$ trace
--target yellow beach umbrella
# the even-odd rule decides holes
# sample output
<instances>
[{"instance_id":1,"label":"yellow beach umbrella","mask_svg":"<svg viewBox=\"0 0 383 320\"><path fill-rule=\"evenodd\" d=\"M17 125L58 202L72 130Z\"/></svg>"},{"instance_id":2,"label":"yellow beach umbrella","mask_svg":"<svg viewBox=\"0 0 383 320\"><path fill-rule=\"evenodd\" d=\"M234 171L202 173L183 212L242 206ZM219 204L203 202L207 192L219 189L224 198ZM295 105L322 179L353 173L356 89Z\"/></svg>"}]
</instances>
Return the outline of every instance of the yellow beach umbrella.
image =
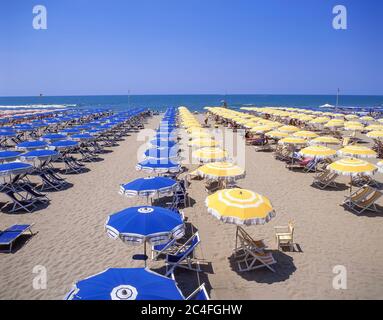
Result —
<instances>
[{"instance_id":1,"label":"yellow beach umbrella","mask_svg":"<svg viewBox=\"0 0 383 320\"><path fill-rule=\"evenodd\" d=\"M331 145L335 145L340 144L340 140L337 139L337 138L330 136L320 136L310 141L310 144L318 144Z\"/></svg>"},{"instance_id":2,"label":"yellow beach umbrella","mask_svg":"<svg viewBox=\"0 0 383 320\"><path fill-rule=\"evenodd\" d=\"M364 116L360 117L360 120L367 121L374 121L375 119L373 117L369 116Z\"/></svg>"},{"instance_id":3,"label":"yellow beach umbrella","mask_svg":"<svg viewBox=\"0 0 383 320\"><path fill-rule=\"evenodd\" d=\"M222 161L226 159L228 155L227 151L214 147L206 147L193 151L192 156L200 161L205 162L207 162Z\"/></svg>"},{"instance_id":4,"label":"yellow beach umbrella","mask_svg":"<svg viewBox=\"0 0 383 320\"><path fill-rule=\"evenodd\" d=\"M300 130L301 129L295 126L287 125L280 127L277 129L282 132L293 133L291 132L296 132Z\"/></svg>"},{"instance_id":5,"label":"yellow beach umbrella","mask_svg":"<svg viewBox=\"0 0 383 320\"><path fill-rule=\"evenodd\" d=\"M284 132L276 131L269 131L271 132L267 132L265 135L271 138L275 139L279 139L284 138L289 136L289 134Z\"/></svg>"},{"instance_id":6,"label":"yellow beach umbrella","mask_svg":"<svg viewBox=\"0 0 383 320\"><path fill-rule=\"evenodd\" d=\"M203 147L214 147L218 145L218 144L219 143L212 139L194 139L196 140L191 140L188 144L188 146L192 146Z\"/></svg>"},{"instance_id":7,"label":"yellow beach umbrella","mask_svg":"<svg viewBox=\"0 0 383 320\"><path fill-rule=\"evenodd\" d=\"M205 178L212 179L231 179L236 180L242 178L244 178L245 174L245 170L242 168L232 163L228 162L213 162L204 165L197 169L197 173L201 176Z\"/></svg>"},{"instance_id":8,"label":"yellow beach umbrella","mask_svg":"<svg viewBox=\"0 0 383 320\"><path fill-rule=\"evenodd\" d=\"M350 156L360 158L375 158L377 155L375 151L367 147L361 146L350 145L338 150L338 154L342 156Z\"/></svg>"},{"instance_id":9,"label":"yellow beach umbrella","mask_svg":"<svg viewBox=\"0 0 383 320\"><path fill-rule=\"evenodd\" d=\"M314 132L310 131L306 131L302 130L304 131L298 131L294 133L293 132L293 136L298 137L305 139L309 139L310 137L310 139L318 137L318 136L319 135Z\"/></svg>"},{"instance_id":10,"label":"yellow beach umbrella","mask_svg":"<svg viewBox=\"0 0 383 320\"><path fill-rule=\"evenodd\" d=\"M257 125L259 126L255 126L250 129L251 132L254 133L261 133L269 131L273 130L272 129L270 126L266 125Z\"/></svg>"},{"instance_id":11,"label":"yellow beach umbrella","mask_svg":"<svg viewBox=\"0 0 383 320\"><path fill-rule=\"evenodd\" d=\"M376 139L380 139L383 138L383 131L371 131L367 133L366 136L372 138Z\"/></svg>"},{"instance_id":12,"label":"yellow beach umbrella","mask_svg":"<svg viewBox=\"0 0 383 320\"><path fill-rule=\"evenodd\" d=\"M350 176L350 195L352 191L352 178L362 174L365 175L371 175L375 173L378 169L378 167L366 161L359 159L349 158L345 158L334 162L328 165L327 169L337 174L348 176Z\"/></svg>"},{"instance_id":13,"label":"yellow beach umbrella","mask_svg":"<svg viewBox=\"0 0 383 320\"><path fill-rule=\"evenodd\" d=\"M332 158L336 156L336 150L323 146L310 146L300 150L299 154L309 157L321 159Z\"/></svg>"},{"instance_id":14,"label":"yellow beach umbrella","mask_svg":"<svg viewBox=\"0 0 383 320\"><path fill-rule=\"evenodd\" d=\"M323 124L328 122L329 120L330 122L330 118L326 117L319 117L315 119L314 119L308 122L311 124Z\"/></svg>"},{"instance_id":15,"label":"yellow beach umbrella","mask_svg":"<svg viewBox=\"0 0 383 320\"><path fill-rule=\"evenodd\" d=\"M202 138L214 139L214 135L213 137L209 132L205 131L192 131L189 137L192 139L204 139Z\"/></svg>"},{"instance_id":16,"label":"yellow beach umbrella","mask_svg":"<svg viewBox=\"0 0 383 320\"><path fill-rule=\"evenodd\" d=\"M287 137L280 140L279 141L278 143L280 144L287 145L303 145L307 144L307 141L304 139L296 137L290 136L291 137Z\"/></svg>"},{"instance_id":17,"label":"yellow beach umbrella","mask_svg":"<svg viewBox=\"0 0 383 320\"><path fill-rule=\"evenodd\" d=\"M360 118L356 115L354 114L349 114L345 116L345 119L349 120L358 119Z\"/></svg>"},{"instance_id":18,"label":"yellow beach umbrella","mask_svg":"<svg viewBox=\"0 0 383 320\"><path fill-rule=\"evenodd\" d=\"M361 124L345 124L344 126L344 130L349 131L362 131L364 130L364 126Z\"/></svg>"},{"instance_id":19,"label":"yellow beach umbrella","mask_svg":"<svg viewBox=\"0 0 383 320\"><path fill-rule=\"evenodd\" d=\"M275 216L275 212L269 199L261 195L249 190L236 188L228 189L221 190L206 198L206 205L208 208L209 213L224 222L239 225L250 225L263 224L271 220Z\"/></svg>"},{"instance_id":20,"label":"yellow beach umbrella","mask_svg":"<svg viewBox=\"0 0 383 320\"><path fill-rule=\"evenodd\" d=\"M383 125L379 124L373 124L371 125L367 125L369 126L365 127L365 130L370 131L383 131Z\"/></svg>"}]
</instances>

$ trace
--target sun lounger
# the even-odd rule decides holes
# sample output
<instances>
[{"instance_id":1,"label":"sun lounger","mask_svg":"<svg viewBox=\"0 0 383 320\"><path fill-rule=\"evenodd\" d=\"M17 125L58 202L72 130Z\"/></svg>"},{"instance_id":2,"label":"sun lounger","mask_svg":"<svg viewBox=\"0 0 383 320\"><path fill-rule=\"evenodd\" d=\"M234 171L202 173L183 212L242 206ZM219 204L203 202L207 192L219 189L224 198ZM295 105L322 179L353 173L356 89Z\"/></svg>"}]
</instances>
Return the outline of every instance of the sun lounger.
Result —
<instances>
[{"instance_id":1,"label":"sun lounger","mask_svg":"<svg viewBox=\"0 0 383 320\"><path fill-rule=\"evenodd\" d=\"M353 203L360 201L364 199L372 193L375 192L375 189L367 185L365 185L360 188L352 193L352 194L344 197L346 198L345 201L343 203L349 206L352 206L352 202Z\"/></svg>"},{"instance_id":2,"label":"sun lounger","mask_svg":"<svg viewBox=\"0 0 383 320\"><path fill-rule=\"evenodd\" d=\"M33 233L31 229L33 225L14 225L1 232L0 230L0 246L3 247L8 247L8 249L0 249L0 252L4 252L11 253L13 245L18 238L23 234L28 231L33 235Z\"/></svg>"},{"instance_id":3,"label":"sun lounger","mask_svg":"<svg viewBox=\"0 0 383 320\"><path fill-rule=\"evenodd\" d=\"M271 253L266 251L266 246L262 240L256 241L242 228L238 226L237 230L236 243L236 247L234 250L234 255L239 271L242 272L254 270L260 268L265 267L274 272L276 271L270 266L276 263L276 262Z\"/></svg>"},{"instance_id":4,"label":"sun lounger","mask_svg":"<svg viewBox=\"0 0 383 320\"><path fill-rule=\"evenodd\" d=\"M197 246L199 245L200 241L199 233L197 232L179 248L178 248L176 252L170 254L166 254L166 259L165 257L166 265L166 276L172 274L175 268L182 268L199 272L201 271L198 261L196 261L196 267L193 267L194 257L194 252Z\"/></svg>"},{"instance_id":5,"label":"sun lounger","mask_svg":"<svg viewBox=\"0 0 383 320\"><path fill-rule=\"evenodd\" d=\"M326 170L322 172L321 172L315 176L314 175L314 179L313 184L317 186L321 189L324 189L328 187L332 187L337 188L337 184L336 184L335 180L338 176L338 174L330 172L331 171Z\"/></svg>"},{"instance_id":6,"label":"sun lounger","mask_svg":"<svg viewBox=\"0 0 383 320\"><path fill-rule=\"evenodd\" d=\"M367 210L372 211L379 212L379 210L377 206L376 205L377 200L383 195L383 193L377 190L375 190L371 195L371 193L367 196L355 201L350 200L348 204L349 208L359 214Z\"/></svg>"},{"instance_id":7,"label":"sun lounger","mask_svg":"<svg viewBox=\"0 0 383 320\"><path fill-rule=\"evenodd\" d=\"M206 284L203 284L198 288L185 299L186 300L210 300L210 298L206 290L205 285Z\"/></svg>"}]
</instances>

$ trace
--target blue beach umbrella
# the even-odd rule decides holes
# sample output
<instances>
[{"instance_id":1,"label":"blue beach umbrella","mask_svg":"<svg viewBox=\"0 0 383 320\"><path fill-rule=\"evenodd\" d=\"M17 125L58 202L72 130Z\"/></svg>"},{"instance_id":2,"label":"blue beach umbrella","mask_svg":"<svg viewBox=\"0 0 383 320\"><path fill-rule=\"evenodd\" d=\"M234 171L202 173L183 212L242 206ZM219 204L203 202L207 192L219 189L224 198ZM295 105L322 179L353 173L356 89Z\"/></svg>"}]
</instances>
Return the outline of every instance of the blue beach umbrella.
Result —
<instances>
[{"instance_id":1,"label":"blue beach umbrella","mask_svg":"<svg viewBox=\"0 0 383 320\"><path fill-rule=\"evenodd\" d=\"M126 243L134 245L139 245L143 243L148 242L154 245L167 243L170 239L174 238L179 239L185 234L184 225L181 216L177 213L171 210L165 208L152 206L139 206L137 207L131 207L109 216L105 226L108 236L114 239L118 239L119 238Z\"/></svg>"},{"instance_id":2,"label":"blue beach umbrella","mask_svg":"<svg viewBox=\"0 0 383 320\"><path fill-rule=\"evenodd\" d=\"M120 185L120 193L128 197L139 196L149 197L157 194L162 195L168 194L172 192L176 189L178 185L177 181L169 178L159 177L149 177L145 178L140 178L132 181L126 184Z\"/></svg>"},{"instance_id":3,"label":"blue beach umbrella","mask_svg":"<svg viewBox=\"0 0 383 320\"><path fill-rule=\"evenodd\" d=\"M178 149L176 145L175 147L171 148L153 148L147 149L144 153L145 157L148 159L168 159L166 158L174 159L178 158Z\"/></svg>"},{"instance_id":4,"label":"blue beach umbrella","mask_svg":"<svg viewBox=\"0 0 383 320\"><path fill-rule=\"evenodd\" d=\"M177 143L173 141L157 139L153 139L149 142L152 147L159 148L170 148L174 147Z\"/></svg>"},{"instance_id":5,"label":"blue beach umbrella","mask_svg":"<svg viewBox=\"0 0 383 320\"><path fill-rule=\"evenodd\" d=\"M172 160L168 158L169 159L148 159L137 164L136 167L137 170L140 171L152 172L160 174L161 173L176 173L180 171L182 166L178 163L174 162L172 162Z\"/></svg>"},{"instance_id":6,"label":"blue beach umbrella","mask_svg":"<svg viewBox=\"0 0 383 320\"><path fill-rule=\"evenodd\" d=\"M152 271L146 268L110 268L103 272L77 282L71 292L66 296L65 300L184 300L184 297L178 288L174 279L163 276Z\"/></svg>"}]
</instances>

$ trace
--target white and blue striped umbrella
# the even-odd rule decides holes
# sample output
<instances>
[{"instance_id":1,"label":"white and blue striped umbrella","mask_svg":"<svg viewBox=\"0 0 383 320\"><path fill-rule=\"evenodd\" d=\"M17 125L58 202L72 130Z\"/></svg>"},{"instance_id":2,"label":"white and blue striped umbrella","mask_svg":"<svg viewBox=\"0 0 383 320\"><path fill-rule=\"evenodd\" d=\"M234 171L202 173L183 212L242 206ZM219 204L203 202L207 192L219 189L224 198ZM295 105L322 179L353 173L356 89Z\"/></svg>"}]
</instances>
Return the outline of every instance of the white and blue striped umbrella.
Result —
<instances>
[{"instance_id":1,"label":"white and blue striped umbrella","mask_svg":"<svg viewBox=\"0 0 383 320\"><path fill-rule=\"evenodd\" d=\"M155 195L166 195L170 194L176 190L178 185L177 181L169 178L161 177L147 177L145 178L140 178L120 186L120 194L130 197L138 196L147 197Z\"/></svg>"},{"instance_id":2,"label":"white and blue striped umbrella","mask_svg":"<svg viewBox=\"0 0 383 320\"><path fill-rule=\"evenodd\" d=\"M100 273L79 281L75 285L65 298L67 300L184 300L184 297L177 286L174 279L156 273L146 268L111 268Z\"/></svg>"},{"instance_id":3,"label":"white and blue striped umbrella","mask_svg":"<svg viewBox=\"0 0 383 320\"><path fill-rule=\"evenodd\" d=\"M180 214L171 210L165 208L152 206L140 206L138 207L131 207L109 216L106 222L105 226L108 236L114 239L120 239L126 243L134 245L139 245L143 243L148 242L154 245L162 244L166 243L173 238L178 239L182 237L185 232L183 220Z\"/></svg>"},{"instance_id":4,"label":"white and blue striped umbrella","mask_svg":"<svg viewBox=\"0 0 383 320\"><path fill-rule=\"evenodd\" d=\"M136 167L137 170L152 173L159 173L157 174L166 173L177 173L181 170L181 166L179 163L175 162L168 158L169 159L148 159L137 164Z\"/></svg>"}]
</instances>

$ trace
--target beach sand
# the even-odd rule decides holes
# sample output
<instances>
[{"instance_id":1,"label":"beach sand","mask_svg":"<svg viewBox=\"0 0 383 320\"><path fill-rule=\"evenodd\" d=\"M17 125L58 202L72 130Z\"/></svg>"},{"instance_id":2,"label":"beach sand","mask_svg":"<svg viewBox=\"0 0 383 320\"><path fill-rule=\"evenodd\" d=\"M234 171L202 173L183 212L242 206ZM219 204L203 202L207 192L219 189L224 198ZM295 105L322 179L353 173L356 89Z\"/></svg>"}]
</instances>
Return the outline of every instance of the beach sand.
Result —
<instances>
[{"instance_id":1,"label":"beach sand","mask_svg":"<svg viewBox=\"0 0 383 320\"><path fill-rule=\"evenodd\" d=\"M322 190L311 187L313 173L293 172L285 168L285 163L274 159L271 152L255 152L252 147L246 147L246 178L238 181L239 186L253 190L268 197L272 202L278 215L265 225L244 227L255 239L264 239L277 261L275 274L265 268L240 274L229 258L235 243L235 225L224 224L208 213L205 206L206 194L203 181L193 181L189 191L193 206L184 210L187 219L200 233L201 243L197 251L204 272L199 273L183 270L176 271L175 276L185 295L191 292L200 283L205 282L209 293L213 299L381 299L383 295L383 253L380 246L383 240L383 213L364 213L359 216L346 210L340 205L348 192L346 188ZM74 186L59 192L49 192L50 203L48 207L33 213L8 214L0 213L0 229L15 223L34 223L34 231L38 233L10 254L0 254L0 299L62 299L76 281L102 271L109 267L141 267L143 262L131 260L132 254L141 252L142 247L131 247L107 237L104 227L107 215L131 206L145 203L145 200L124 197L118 194L120 184L145 175L134 168L137 162L136 151L142 144L133 133L110 152L102 155L103 161L87 164L90 171L82 174L65 176ZM291 219L295 224L295 241L300 250L293 252L277 252L274 237L274 226L287 224ZM347 267L347 290L335 290L332 284L334 276L333 268L338 265ZM33 289L34 266L43 265L47 271L47 289ZM149 119L146 127L153 128L159 123L159 116ZM149 266L156 270L163 266L162 262L148 262ZM348 183L348 178L341 177L338 181ZM381 174L376 174L377 181L381 180Z\"/></svg>"}]
</instances>

